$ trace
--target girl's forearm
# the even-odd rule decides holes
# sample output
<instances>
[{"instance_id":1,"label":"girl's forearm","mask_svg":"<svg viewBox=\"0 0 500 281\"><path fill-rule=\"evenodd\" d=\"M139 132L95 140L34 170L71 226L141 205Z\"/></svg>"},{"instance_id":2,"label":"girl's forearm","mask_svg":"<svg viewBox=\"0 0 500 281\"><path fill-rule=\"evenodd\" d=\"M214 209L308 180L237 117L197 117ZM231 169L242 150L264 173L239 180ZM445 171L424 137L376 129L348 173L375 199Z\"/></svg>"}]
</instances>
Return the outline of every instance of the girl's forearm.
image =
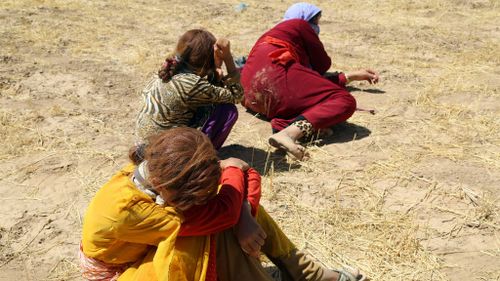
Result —
<instances>
[{"instance_id":1,"label":"girl's forearm","mask_svg":"<svg viewBox=\"0 0 500 281\"><path fill-rule=\"evenodd\" d=\"M233 74L238 71L234 62L233 56L229 53L224 59L224 63L225 63L228 73L229 74Z\"/></svg>"}]
</instances>

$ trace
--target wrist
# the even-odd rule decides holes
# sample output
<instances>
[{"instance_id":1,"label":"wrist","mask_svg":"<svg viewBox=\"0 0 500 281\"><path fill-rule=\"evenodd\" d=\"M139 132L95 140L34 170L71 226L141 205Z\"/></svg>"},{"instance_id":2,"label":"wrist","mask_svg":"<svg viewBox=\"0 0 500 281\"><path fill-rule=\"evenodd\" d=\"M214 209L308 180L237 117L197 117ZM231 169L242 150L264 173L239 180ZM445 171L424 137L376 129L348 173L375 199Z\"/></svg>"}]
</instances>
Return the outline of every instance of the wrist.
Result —
<instances>
[{"instance_id":1,"label":"wrist","mask_svg":"<svg viewBox=\"0 0 500 281\"><path fill-rule=\"evenodd\" d=\"M226 64L227 66L227 63L232 62L234 63L232 54L230 53L226 54L223 57L224 64L225 62Z\"/></svg>"},{"instance_id":2,"label":"wrist","mask_svg":"<svg viewBox=\"0 0 500 281\"><path fill-rule=\"evenodd\" d=\"M251 214L251 208L252 208L249 202L245 199L243 202L242 207L242 212L243 210L245 214Z\"/></svg>"},{"instance_id":3,"label":"wrist","mask_svg":"<svg viewBox=\"0 0 500 281\"><path fill-rule=\"evenodd\" d=\"M344 73L345 78L346 82L345 84L349 84L352 80L352 75L348 73Z\"/></svg>"},{"instance_id":4,"label":"wrist","mask_svg":"<svg viewBox=\"0 0 500 281\"><path fill-rule=\"evenodd\" d=\"M247 222L249 219L253 218L251 212L251 207L249 203L245 200L242 205L240 215L238 222L238 224Z\"/></svg>"}]
</instances>

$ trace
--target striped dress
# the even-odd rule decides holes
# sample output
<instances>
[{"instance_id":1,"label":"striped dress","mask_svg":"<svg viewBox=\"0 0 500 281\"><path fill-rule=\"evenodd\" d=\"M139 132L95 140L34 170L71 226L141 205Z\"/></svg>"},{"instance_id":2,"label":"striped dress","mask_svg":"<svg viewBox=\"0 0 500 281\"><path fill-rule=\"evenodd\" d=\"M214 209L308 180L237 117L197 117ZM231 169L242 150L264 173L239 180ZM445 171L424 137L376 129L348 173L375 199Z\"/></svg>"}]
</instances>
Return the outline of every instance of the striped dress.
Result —
<instances>
[{"instance_id":1,"label":"striped dress","mask_svg":"<svg viewBox=\"0 0 500 281\"><path fill-rule=\"evenodd\" d=\"M210 83L207 79L191 73L181 73L174 76L169 82L165 83L157 76L153 77L142 92L143 101L143 105L137 119L136 128L136 133L140 142L144 142L148 137L169 128L186 126L196 128L201 128L216 104L235 104L240 102L243 96L243 89L239 81L239 73L226 76L222 79L221 87Z\"/></svg>"}]
</instances>

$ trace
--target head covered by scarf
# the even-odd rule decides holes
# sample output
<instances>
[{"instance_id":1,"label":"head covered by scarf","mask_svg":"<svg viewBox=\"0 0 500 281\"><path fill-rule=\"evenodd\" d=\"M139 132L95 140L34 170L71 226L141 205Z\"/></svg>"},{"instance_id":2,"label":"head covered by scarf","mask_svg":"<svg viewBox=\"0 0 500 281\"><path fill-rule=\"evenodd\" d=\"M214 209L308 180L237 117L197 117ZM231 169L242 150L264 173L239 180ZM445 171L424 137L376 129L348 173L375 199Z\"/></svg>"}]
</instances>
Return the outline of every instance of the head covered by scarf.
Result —
<instances>
[{"instance_id":1,"label":"head covered by scarf","mask_svg":"<svg viewBox=\"0 0 500 281\"><path fill-rule=\"evenodd\" d=\"M312 4L302 2L300 3L296 3L289 7L284 16L284 20L297 19L301 19L309 22L309 23L318 35L320 30L319 26L311 22L310 22L317 14L321 12L320 8Z\"/></svg>"},{"instance_id":2,"label":"head covered by scarf","mask_svg":"<svg viewBox=\"0 0 500 281\"><path fill-rule=\"evenodd\" d=\"M296 3L289 7L284 16L284 20L295 19L302 19L308 21L309 21L315 17L321 10L320 8L312 4L311 4L303 2L301 3Z\"/></svg>"}]
</instances>

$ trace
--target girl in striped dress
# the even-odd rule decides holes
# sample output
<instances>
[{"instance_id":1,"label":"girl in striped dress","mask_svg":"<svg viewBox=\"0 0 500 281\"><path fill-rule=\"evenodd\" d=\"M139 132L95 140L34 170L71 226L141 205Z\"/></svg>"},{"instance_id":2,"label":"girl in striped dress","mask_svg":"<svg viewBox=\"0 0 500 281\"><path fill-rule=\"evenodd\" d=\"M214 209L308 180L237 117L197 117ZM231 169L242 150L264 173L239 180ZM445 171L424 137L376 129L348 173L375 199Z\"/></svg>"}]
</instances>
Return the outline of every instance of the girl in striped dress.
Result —
<instances>
[{"instance_id":1,"label":"girl in striped dress","mask_svg":"<svg viewBox=\"0 0 500 281\"><path fill-rule=\"evenodd\" d=\"M137 134L142 144L151 135L173 127L190 127L199 129L209 137L217 150L221 147L237 119L238 113L235 104L241 101L243 94L243 90L239 80L239 72L234 63L230 50L230 42L223 38L216 39L210 32L200 29L194 29L188 31L181 36L177 44L175 53L167 58L157 74L146 86L142 93L144 103L137 119ZM225 64L228 74L223 76L222 67L223 62Z\"/></svg>"}]
</instances>

